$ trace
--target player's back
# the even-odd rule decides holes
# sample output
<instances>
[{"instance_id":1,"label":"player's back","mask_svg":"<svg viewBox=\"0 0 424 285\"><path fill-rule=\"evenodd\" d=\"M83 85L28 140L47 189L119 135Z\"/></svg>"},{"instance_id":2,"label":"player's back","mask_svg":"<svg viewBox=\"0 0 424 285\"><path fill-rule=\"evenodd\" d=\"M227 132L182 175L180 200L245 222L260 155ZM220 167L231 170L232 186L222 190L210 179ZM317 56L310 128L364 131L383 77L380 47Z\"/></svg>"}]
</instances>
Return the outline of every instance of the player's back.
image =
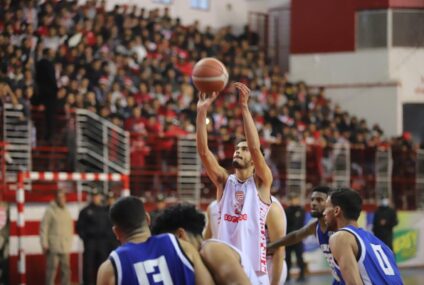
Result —
<instances>
[{"instance_id":1,"label":"player's back","mask_svg":"<svg viewBox=\"0 0 424 285\"><path fill-rule=\"evenodd\" d=\"M340 229L351 233L355 236L358 243L358 254L359 258L358 263L361 277L365 285L372 284L385 285L383 284L398 285L403 284L399 270L397 266L394 254L385 244L371 233L361 228L357 228L353 226L347 226L347 227Z\"/></svg>"},{"instance_id":2,"label":"player's back","mask_svg":"<svg viewBox=\"0 0 424 285\"><path fill-rule=\"evenodd\" d=\"M117 285L133 284L146 285L161 284L168 285L191 284L195 284L194 270L192 265L185 255L180 245L175 236L168 234L165 234L151 237L143 243L127 243L119 247L111 253L110 259L114 266L117 277Z\"/></svg>"}]
</instances>

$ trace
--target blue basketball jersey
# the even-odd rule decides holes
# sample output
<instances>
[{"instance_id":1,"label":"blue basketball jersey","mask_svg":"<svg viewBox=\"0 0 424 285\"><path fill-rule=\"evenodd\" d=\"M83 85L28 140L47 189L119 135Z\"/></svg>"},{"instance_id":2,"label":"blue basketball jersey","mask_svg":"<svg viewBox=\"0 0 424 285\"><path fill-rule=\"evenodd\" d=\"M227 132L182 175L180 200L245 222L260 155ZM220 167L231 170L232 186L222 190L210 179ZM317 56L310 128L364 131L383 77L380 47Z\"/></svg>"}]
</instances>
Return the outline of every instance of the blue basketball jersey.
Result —
<instances>
[{"instance_id":1,"label":"blue basketball jersey","mask_svg":"<svg viewBox=\"0 0 424 285\"><path fill-rule=\"evenodd\" d=\"M353 226L348 226L339 230L341 230L349 232L355 236L358 244L358 263L360 275L364 285L402 285L403 283L393 252L380 240L371 233L361 228L357 228ZM334 263L339 277L342 281L342 275L335 261Z\"/></svg>"},{"instance_id":2,"label":"blue basketball jersey","mask_svg":"<svg viewBox=\"0 0 424 285\"><path fill-rule=\"evenodd\" d=\"M334 265L335 263L329 247L329 239L331 235L333 232L328 231L323 232L320 226L320 222L317 222L316 231L316 237L317 239L324 256L326 259L330 267L332 275L333 275L334 279L332 283L332 285L343 285L345 284L342 279L340 279L335 266Z\"/></svg>"},{"instance_id":3,"label":"blue basketball jersey","mask_svg":"<svg viewBox=\"0 0 424 285\"><path fill-rule=\"evenodd\" d=\"M117 285L152 285L156 284L165 285L174 285L195 284L195 279L193 266L184 253L175 237L170 234L161 234L163 235L153 236L144 242L136 244L132 243L127 243L119 247L111 253L109 258L115 267Z\"/></svg>"}]
</instances>

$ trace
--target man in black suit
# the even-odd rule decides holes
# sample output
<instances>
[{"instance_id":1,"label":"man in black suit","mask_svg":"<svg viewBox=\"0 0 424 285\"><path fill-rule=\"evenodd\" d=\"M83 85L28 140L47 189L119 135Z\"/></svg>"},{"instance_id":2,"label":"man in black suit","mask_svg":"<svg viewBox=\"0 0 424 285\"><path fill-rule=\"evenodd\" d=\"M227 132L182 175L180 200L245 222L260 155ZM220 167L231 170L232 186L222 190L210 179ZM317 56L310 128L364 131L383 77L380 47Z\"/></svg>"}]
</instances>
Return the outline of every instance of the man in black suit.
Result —
<instances>
[{"instance_id":1,"label":"man in black suit","mask_svg":"<svg viewBox=\"0 0 424 285\"><path fill-rule=\"evenodd\" d=\"M398 224L398 219L396 210L390 206L390 200L387 198L383 198L380 205L377 209L374 215L373 226L373 234L386 244L389 248L393 250L393 231L394 227Z\"/></svg>"},{"instance_id":2,"label":"man in black suit","mask_svg":"<svg viewBox=\"0 0 424 285\"><path fill-rule=\"evenodd\" d=\"M40 98L41 102L45 107L45 114L46 126L45 139L47 142L50 141L54 132L56 112L57 98L57 93L58 89L57 84L54 65L52 61L53 55L53 51L49 49L44 49L42 58L36 63L36 74L35 78L38 90L38 94Z\"/></svg>"}]
</instances>

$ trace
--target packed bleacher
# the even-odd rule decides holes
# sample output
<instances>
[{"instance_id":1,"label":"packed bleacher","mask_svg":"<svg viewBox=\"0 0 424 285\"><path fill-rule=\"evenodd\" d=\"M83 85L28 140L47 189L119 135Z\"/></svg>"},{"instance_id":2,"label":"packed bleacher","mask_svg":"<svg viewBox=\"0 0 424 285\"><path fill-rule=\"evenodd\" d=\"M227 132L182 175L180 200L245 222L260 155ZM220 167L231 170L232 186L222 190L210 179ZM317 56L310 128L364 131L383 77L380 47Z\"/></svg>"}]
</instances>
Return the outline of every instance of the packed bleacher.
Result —
<instances>
[{"instance_id":1,"label":"packed bleacher","mask_svg":"<svg viewBox=\"0 0 424 285\"><path fill-rule=\"evenodd\" d=\"M362 177L374 174L373 153L379 148L392 147L394 153L411 152L417 148L408 134L394 138L386 138L382 129L377 125L370 125L366 120L349 113L326 97L324 88L309 88L305 82L291 82L289 76L267 57L264 47L259 46L258 35L247 27L237 36L229 26L216 30L209 27L203 28L198 21L188 25L182 25L180 19L171 17L168 8L149 10L135 6L116 6L110 11L106 11L104 2L89 1L83 6L78 6L77 1L46 1L39 5L34 1L17 1L5 0L0 8L0 96L4 102L24 105L28 117L31 110L47 110L54 114L71 112L75 108L84 108L94 112L131 132L132 139L131 154L133 167L142 167L151 162L151 153L155 151L172 152L172 137L194 133L197 95L190 78L191 71L196 61L204 57L216 57L225 64L229 72L231 82L240 81L248 84L251 90L250 106L264 145L273 151L280 144L287 145L293 142L306 143L310 152L308 159L308 168L315 174L308 176L308 182L314 185L325 182L331 171L330 150L336 145L351 144L352 171ZM231 163L227 158L232 151L232 141L243 135L242 125L234 89L229 85L215 104L209 125L210 136L220 138L214 150L223 164L230 167ZM36 85L36 63L44 57L53 62L57 89L54 106L45 106L45 100ZM413 167L403 167L414 164L414 156L399 158L396 167L407 176L414 175ZM282 170L286 167L283 161L270 154L270 161ZM366 185L358 179L356 188L365 189ZM43 143L48 144L52 141L48 134ZM156 137L161 138L159 145Z\"/></svg>"}]
</instances>

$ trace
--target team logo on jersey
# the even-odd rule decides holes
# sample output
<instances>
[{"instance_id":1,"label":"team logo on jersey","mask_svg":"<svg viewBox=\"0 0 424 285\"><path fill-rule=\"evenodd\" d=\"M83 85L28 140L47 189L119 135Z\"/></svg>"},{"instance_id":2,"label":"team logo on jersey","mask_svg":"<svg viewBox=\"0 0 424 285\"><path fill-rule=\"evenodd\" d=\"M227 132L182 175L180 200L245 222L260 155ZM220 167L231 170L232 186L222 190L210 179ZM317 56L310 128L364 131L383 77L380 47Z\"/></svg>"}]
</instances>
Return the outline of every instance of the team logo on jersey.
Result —
<instances>
[{"instance_id":1,"label":"team logo on jersey","mask_svg":"<svg viewBox=\"0 0 424 285\"><path fill-rule=\"evenodd\" d=\"M243 207L245 195L243 191L235 191L235 199L234 210L235 214L240 215Z\"/></svg>"}]
</instances>

